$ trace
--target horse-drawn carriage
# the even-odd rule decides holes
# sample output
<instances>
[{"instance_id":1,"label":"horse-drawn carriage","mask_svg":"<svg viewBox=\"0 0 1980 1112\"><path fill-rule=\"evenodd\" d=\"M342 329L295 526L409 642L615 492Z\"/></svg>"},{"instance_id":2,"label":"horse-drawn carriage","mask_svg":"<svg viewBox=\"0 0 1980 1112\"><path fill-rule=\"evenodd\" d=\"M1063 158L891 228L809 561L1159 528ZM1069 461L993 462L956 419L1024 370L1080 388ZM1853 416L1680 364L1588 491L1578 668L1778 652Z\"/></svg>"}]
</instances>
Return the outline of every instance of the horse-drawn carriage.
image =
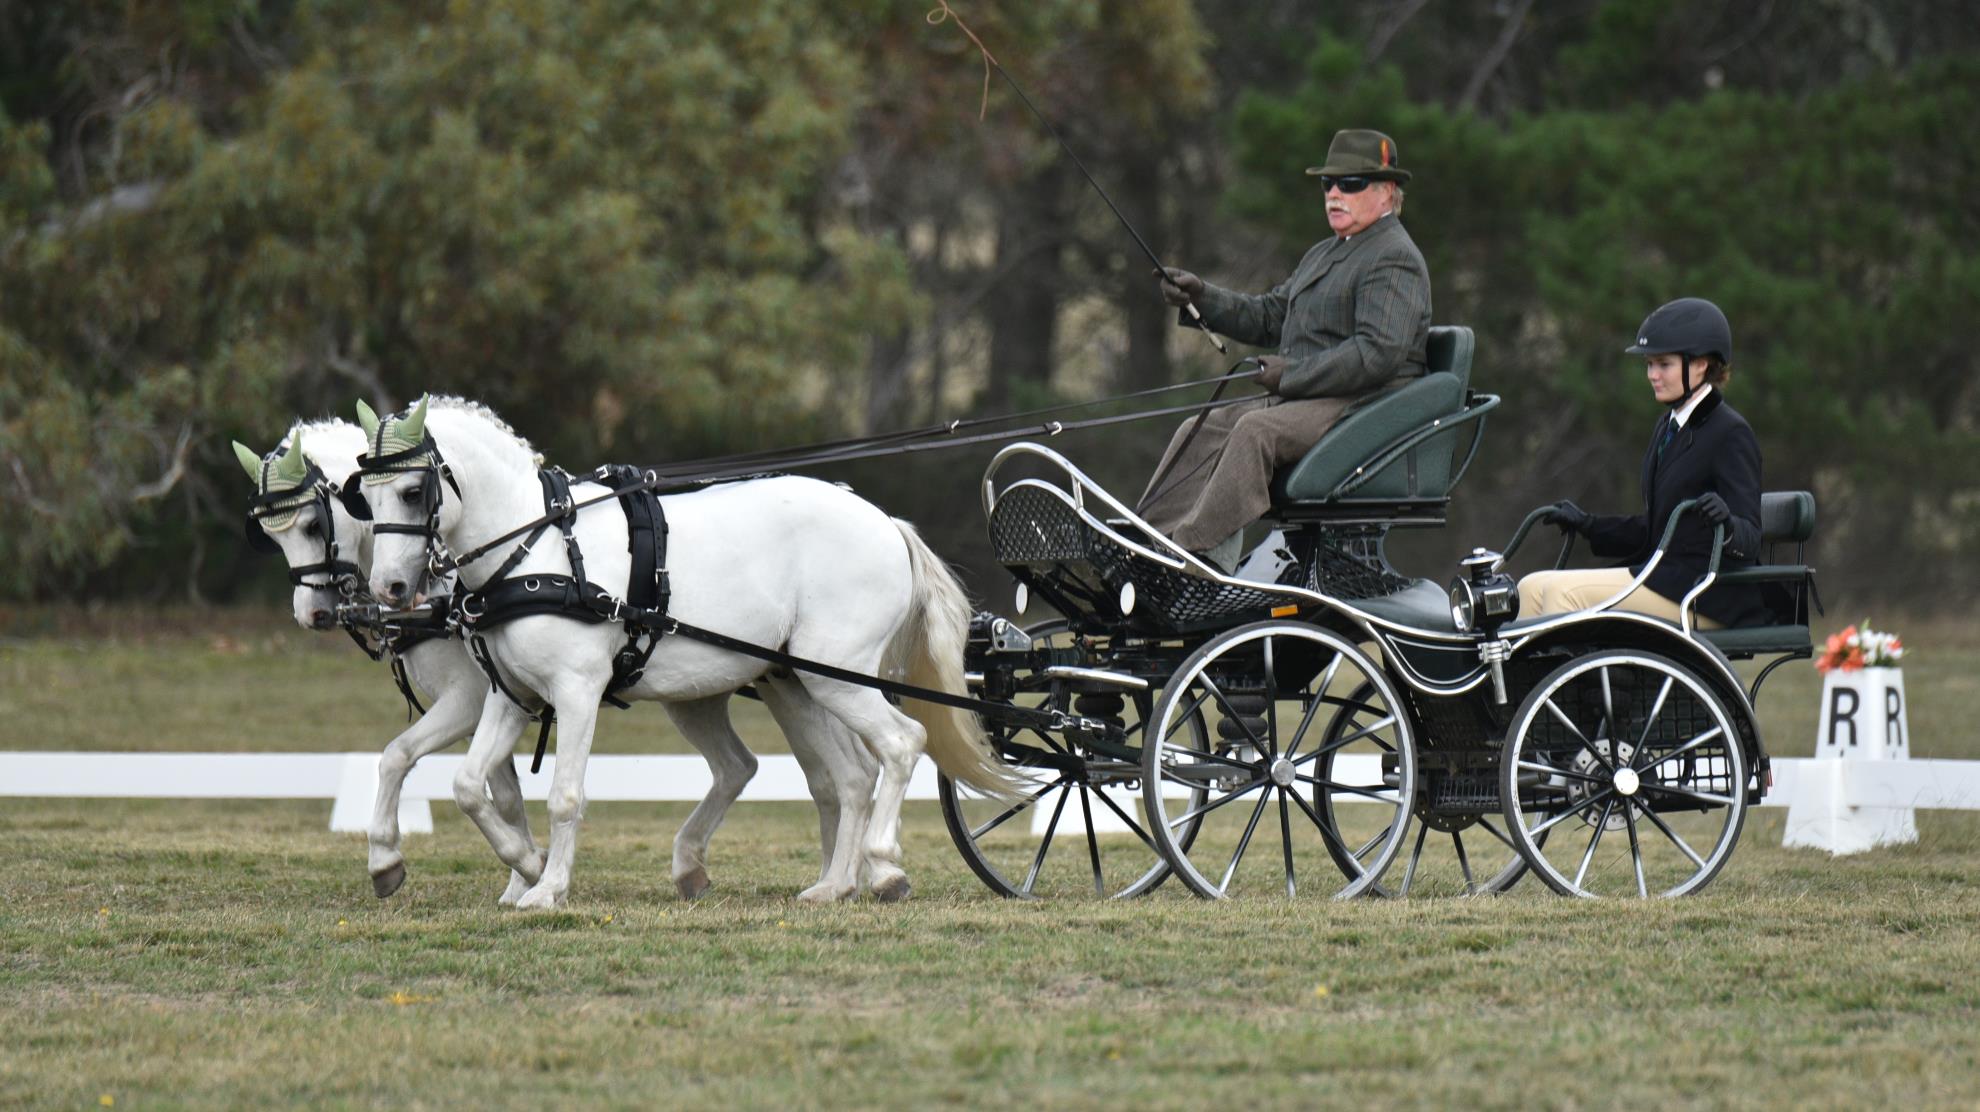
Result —
<instances>
[{"instance_id":1,"label":"horse-drawn carriage","mask_svg":"<svg viewBox=\"0 0 1980 1112\"><path fill-rule=\"evenodd\" d=\"M1763 536L1796 546L1796 562L1718 573L1719 527L1708 573L1684 600L1678 625L1614 607L1519 620L1513 581L1500 570L1539 519L1531 514L1502 554L1476 549L1451 589L1397 572L1384 549L1393 528L1440 524L1497 398L1470 390L1471 333L1442 327L1429 336L1430 374L1348 415L1275 484L1274 541L1227 575L1159 535L1057 452L1026 442L1002 449L982 484L992 551L1030 597L1056 612L1027 626L969 610L958 583L909 526L833 485L787 476L754 483L613 467L576 477L552 468L484 406L447 398L397 416L301 425L267 458L236 446L257 487L247 533L285 552L300 623L398 637L417 619L421 636L384 646L410 660L437 705L387 747L372 833L371 874L382 897L406 877L392 814L411 763L473 731L455 795L514 873L503 901L544 908L564 900L592 730L600 701L659 700L710 764L715 786L675 841L674 877L684 895L706 890L706 842L754 767L722 709L730 691L754 689L785 728L820 805L824 869L805 899L906 894L895 831L912 764L924 750L941 766L945 820L970 868L1002 895L1141 894L1175 875L1196 894L1498 892L1531 870L1563 894L1678 895L1702 888L1724 865L1769 774L1752 698L1771 667L1809 654L1809 574L1798 558L1815 516L1808 494L1765 495ZM509 756L528 718L560 723L548 854L531 835ZM1690 606L1711 582L1736 579L1776 585L1778 625L1704 632ZM461 577L447 605L416 605L439 575ZM1776 657L1745 691L1730 660ZM1643 582L1668 545L1687 503L1676 508Z\"/></svg>"},{"instance_id":2,"label":"horse-drawn carriage","mask_svg":"<svg viewBox=\"0 0 1980 1112\"><path fill-rule=\"evenodd\" d=\"M1036 776L1015 804L943 782L944 816L962 854L988 887L1006 895L1146 893L1173 874L1195 894L1499 892L1532 869L1553 890L1579 896L1679 895L1699 890L1722 869L1770 776L1752 692L1743 689L1731 660L1809 656L1807 569L1799 561L1815 512L1809 494L1769 494L1762 500L1766 540L1795 547L1795 563L1717 573L1721 526L1710 565L1716 578L1779 584L1779 625L1707 632L1697 628L1690 605L1714 579L1710 574L1685 598L1681 625L1613 608L1625 594L1584 612L1518 620L1512 580L1500 570L1540 518L1530 514L1503 554L1476 549L1451 589L1397 572L1383 544L1393 527L1439 524L1497 398L1468 389L1472 337L1466 328L1432 329L1429 375L1345 419L1275 485L1276 544L1227 576L1156 533L1058 453L1028 442L1003 449L987 469L982 492L993 553L1018 581L1018 609L1038 599L1058 615L1023 628L1003 618L979 617L966 661L969 680L984 698L1057 712L1069 728L991 721L1000 756ZM1661 555L1687 502L1664 528Z\"/></svg>"}]
</instances>

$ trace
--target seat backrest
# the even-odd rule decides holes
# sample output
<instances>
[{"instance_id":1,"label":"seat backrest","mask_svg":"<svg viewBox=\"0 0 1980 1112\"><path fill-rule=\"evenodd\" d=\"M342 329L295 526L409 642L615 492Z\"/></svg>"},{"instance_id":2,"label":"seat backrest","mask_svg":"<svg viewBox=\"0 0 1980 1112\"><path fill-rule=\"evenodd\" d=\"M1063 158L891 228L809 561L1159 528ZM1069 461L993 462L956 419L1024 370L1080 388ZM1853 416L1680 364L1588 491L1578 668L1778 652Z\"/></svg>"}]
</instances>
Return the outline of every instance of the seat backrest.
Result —
<instances>
[{"instance_id":1,"label":"seat backrest","mask_svg":"<svg viewBox=\"0 0 1980 1112\"><path fill-rule=\"evenodd\" d=\"M1458 412L1463 406L1466 391L1454 373L1436 372L1421 377L1347 414L1297 463L1283 473L1276 487L1283 501L1321 500L1389 445L1435 419ZM1355 489L1355 498L1443 497L1450 482L1455 444L1432 441L1419 450L1416 490L1410 490L1407 461L1399 461Z\"/></svg>"},{"instance_id":2,"label":"seat backrest","mask_svg":"<svg viewBox=\"0 0 1980 1112\"><path fill-rule=\"evenodd\" d=\"M1448 372L1456 377L1462 389L1467 389L1475 345L1475 338L1471 329L1464 326L1432 326L1428 332L1426 360L1429 373Z\"/></svg>"},{"instance_id":3,"label":"seat backrest","mask_svg":"<svg viewBox=\"0 0 1980 1112\"><path fill-rule=\"evenodd\" d=\"M1761 499L1761 526L1764 541L1804 543L1811 538L1816 521L1816 503L1812 493L1805 491L1764 492Z\"/></svg>"}]
</instances>

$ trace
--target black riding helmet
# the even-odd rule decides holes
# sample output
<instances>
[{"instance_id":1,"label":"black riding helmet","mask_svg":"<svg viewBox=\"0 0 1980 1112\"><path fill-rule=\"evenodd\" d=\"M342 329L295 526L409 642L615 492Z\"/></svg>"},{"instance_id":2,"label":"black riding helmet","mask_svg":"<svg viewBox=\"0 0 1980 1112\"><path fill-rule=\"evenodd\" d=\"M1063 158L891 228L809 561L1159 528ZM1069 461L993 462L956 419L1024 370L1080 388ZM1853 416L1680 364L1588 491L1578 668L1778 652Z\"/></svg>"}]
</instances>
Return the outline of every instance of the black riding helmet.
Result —
<instances>
[{"instance_id":1,"label":"black riding helmet","mask_svg":"<svg viewBox=\"0 0 1980 1112\"><path fill-rule=\"evenodd\" d=\"M1638 355L1677 354L1682 355L1685 392L1676 404L1681 406L1698 388L1691 381L1691 363L1694 358L1712 356L1728 366L1732 361L1732 340L1729 322L1723 312L1712 302L1699 298L1680 298L1659 307L1643 321L1636 333L1636 342L1625 349L1625 353Z\"/></svg>"}]
</instances>

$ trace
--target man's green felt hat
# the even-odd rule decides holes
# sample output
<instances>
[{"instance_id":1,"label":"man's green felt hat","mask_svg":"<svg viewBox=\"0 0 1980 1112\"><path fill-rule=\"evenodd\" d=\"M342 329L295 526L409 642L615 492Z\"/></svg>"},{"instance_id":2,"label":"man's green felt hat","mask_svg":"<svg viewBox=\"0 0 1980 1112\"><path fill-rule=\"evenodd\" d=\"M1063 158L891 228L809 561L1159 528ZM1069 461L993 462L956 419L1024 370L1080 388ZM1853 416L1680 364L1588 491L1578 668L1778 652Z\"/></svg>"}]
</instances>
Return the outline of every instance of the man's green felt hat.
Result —
<instances>
[{"instance_id":1,"label":"man's green felt hat","mask_svg":"<svg viewBox=\"0 0 1980 1112\"><path fill-rule=\"evenodd\" d=\"M1366 129L1345 129L1335 133L1324 164L1306 169L1308 175L1338 177L1357 176L1406 184L1411 178L1411 172L1400 167L1398 150L1394 141L1384 133Z\"/></svg>"}]
</instances>

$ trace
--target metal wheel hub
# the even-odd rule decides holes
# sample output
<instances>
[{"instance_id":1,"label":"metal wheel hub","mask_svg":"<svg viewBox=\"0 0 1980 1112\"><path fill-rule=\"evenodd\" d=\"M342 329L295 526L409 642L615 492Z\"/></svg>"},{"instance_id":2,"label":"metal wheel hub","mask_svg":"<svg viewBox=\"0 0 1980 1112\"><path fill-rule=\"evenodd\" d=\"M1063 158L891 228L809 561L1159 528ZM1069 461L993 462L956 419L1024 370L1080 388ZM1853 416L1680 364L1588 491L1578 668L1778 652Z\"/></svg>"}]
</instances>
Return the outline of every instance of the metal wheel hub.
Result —
<instances>
[{"instance_id":1,"label":"metal wheel hub","mask_svg":"<svg viewBox=\"0 0 1980 1112\"><path fill-rule=\"evenodd\" d=\"M1636 752L1636 745L1628 742L1616 743L1605 737L1593 739L1592 746L1602 754L1600 760L1585 748L1577 753L1570 765L1574 771L1602 782L1570 778L1568 784L1570 803L1577 805L1598 792L1611 789L1625 800L1612 810L1604 829L1612 831L1624 829L1628 823L1623 810L1632 805L1626 801L1640 790L1642 776L1630 766ZM1581 821L1592 828L1600 817L1600 803L1583 810Z\"/></svg>"},{"instance_id":2,"label":"metal wheel hub","mask_svg":"<svg viewBox=\"0 0 1980 1112\"><path fill-rule=\"evenodd\" d=\"M1282 788L1291 787L1295 780L1295 768L1291 761L1281 757L1272 761L1269 767L1269 774L1272 782Z\"/></svg>"}]
</instances>

